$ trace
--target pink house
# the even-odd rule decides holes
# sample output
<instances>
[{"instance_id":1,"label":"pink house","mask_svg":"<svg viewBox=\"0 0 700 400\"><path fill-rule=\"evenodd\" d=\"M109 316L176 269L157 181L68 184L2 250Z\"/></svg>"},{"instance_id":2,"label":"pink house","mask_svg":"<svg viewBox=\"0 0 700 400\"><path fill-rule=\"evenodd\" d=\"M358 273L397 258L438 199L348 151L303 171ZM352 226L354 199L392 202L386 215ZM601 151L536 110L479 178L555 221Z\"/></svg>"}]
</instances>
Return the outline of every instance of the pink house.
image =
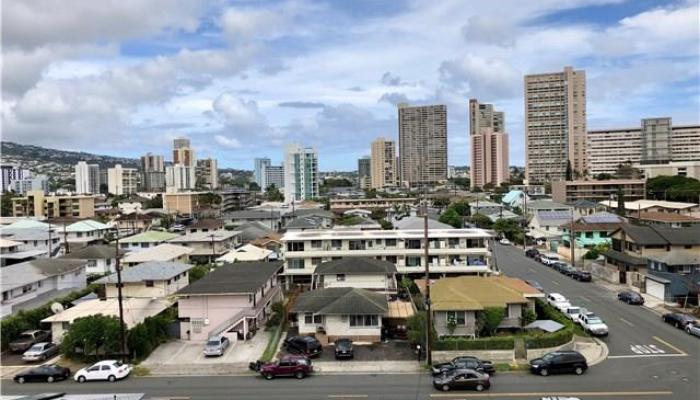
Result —
<instances>
[{"instance_id":1,"label":"pink house","mask_svg":"<svg viewBox=\"0 0 700 400\"><path fill-rule=\"evenodd\" d=\"M281 262L242 262L220 266L204 277L177 292L181 339L185 340L202 341L219 334L236 335L232 340L244 340L262 326L271 312L271 305L283 298L278 282L278 276L283 266Z\"/></svg>"}]
</instances>

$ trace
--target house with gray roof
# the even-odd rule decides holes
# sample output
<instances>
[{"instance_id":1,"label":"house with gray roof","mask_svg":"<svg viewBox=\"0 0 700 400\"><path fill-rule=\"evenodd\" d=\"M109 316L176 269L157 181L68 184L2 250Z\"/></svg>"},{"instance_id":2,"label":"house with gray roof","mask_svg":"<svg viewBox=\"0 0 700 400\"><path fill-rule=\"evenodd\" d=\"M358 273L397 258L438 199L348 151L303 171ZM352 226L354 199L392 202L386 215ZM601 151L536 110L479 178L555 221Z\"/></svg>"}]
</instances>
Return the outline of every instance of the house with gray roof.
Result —
<instances>
[{"instance_id":1,"label":"house with gray roof","mask_svg":"<svg viewBox=\"0 0 700 400\"><path fill-rule=\"evenodd\" d=\"M263 327L271 313L272 304L282 300L282 294L278 281L283 265L282 261L272 262L254 262L229 263L218 267L202 278L178 291L175 295L178 299L178 313L181 324L181 340L205 340L209 337L223 334L233 340L247 340L252 332Z\"/></svg>"},{"instance_id":2,"label":"house with gray roof","mask_svg":"<svg viewBox=\"0 0 700 400\"><path fill-rule=\"evenodd\" d=\"M282 225L282 220L281 213L272 209L268 210L261 208L257 209L252 209L236 211L226 212L223 213L223 219L226 225L238 225L249 222L259 222L266 226L267 226L274 230L279 230Z\"/></svg>"},{"instance_id":3,"label":"house with gray roof","mask_svg":"<svg viewBox=\"0 0 700 400\"><path fill-rule=\"evenodd\" d=\"M338 338L348 338L355 341L372 342L380 342L381 336L382 320L389 310L389 305L385 294L358 288L346 287L333 287L304 292L297 297L297 300L291 311L297 313L298 325L300 334L311 334L324 335L330 342Z\"/></svg>"},{"instance_id":4,"label":"house with gray roof","mask_svg":"<svg viewBox=\"0 0 700 400\"><path fill-rule=\"evenodd\" d=\"M54 299L66 295L72 291L81 289L86 286L86 260L57 259L40 258L0 268L0 282L2 282L2 301L0 305L0 316L3 318L20 310L32 309L43 305Z\"/></svg>"},{"instance_id":5,"label":"house with gray roof","mask_svg":"<svg viewBox=\"0 0 700 400\"><path fill-rule=\"evenodd\" d=\"M103 242L106 233L112 229L110 226L94 220L87 219L85 220L79 221L66 226L63 233L64 239L68 241L69 246L75 248L84 247L89 245Z\"/></svg>"},{"instance_id":6,"label":"house with gray roof","mask_svg":"<svg viewBox=\"0 0 700 400\"><path fill-rule=\"evenodd\" d=\"M361 257L349 257L329 261L318 264L314 271L312 279L312 287L316 289L339 287L347 287L358 288L385 293L396 293L397 289L396 275L397 271L394 263L373 258Z\"/></svg>"},{"instance_id":7,"label":"house with gray roof","mask_svg":"<svg viewBox=\"0 0 700 400\"><path fill-rule=\"evenodd\" d=\"M172 295L184 288L189 284L189 279L188 272L193 266L189 264L177 262L152 261L136 265L123 269L121 275L122 285L122 296L130 298L164 298ZM104 284L106 297L110 298L118 296L118 290L117 286L118 278L116 272L94 282L98 284Z\"/></svg>"},{"instance_id":8,"label":"house with gray roof","mask_svg":"<svg viewBox=\"0 0 700 400\"><path fill-rule=\"evenodd\" d=\"M265 237L270 234L275 232L273 229L259 222L249 222L238 225L234 228L241 233L241 239L243 243L248 243L251 241Z\"/></svg>"},{"instance_id":9,"label":"house with gray roof","mask_svg":"<svg viewBox=\"0 0 700 400\"><path fill-rule=\"evenodd\" d=\"M401 230L407 230L424 229L424 220L422 217L414 216L407 216L393 222L394 229ZM428 229L453 229L452 225L445 224L436 220L428 218Z\"/></svg>"},{"instance_id":10,"label":"house with gray roof","mask_svg":"<svg viewBox=\"0 0 700 400\"><path fill-rule=\"evenodd\" d=\"M61 238L59 234L52 229L50 230L36 227L30 228L15 228L5 227L0 230L0 237L9 240L22 243L22 247L23 251L33 251L37 254L51 254L52 257L58 255L61 250Z\"/></svg>"},{"instance_id":11,"label":"house with gray roof","mask_svg":"<svg viewBox=\"0 0 700 400\"><path fill-rule=\"evenodd\" d=\"M320 217L314 216L305 216L301 217L298 217L288 222L285 227L287 231L302 231L310 229L318 229L329 228L330 224L324 226L324 219Z\"/></svg>"},{"instance_id":12,"label":"house with gray roof","mask_svg":"<svg viewBox=\"0 0 700 400\"><path fill-rule=\"evenodd\" d=\"M119 249L118 252L115 245L96 244L74 250L60 257L63 259L72 259L85 260L87 264L86 272L88 276L101 276L107 274L116 272L116 264L117 258L120 258L126 254L126 251Z\"/></svg>"}]
</instances>

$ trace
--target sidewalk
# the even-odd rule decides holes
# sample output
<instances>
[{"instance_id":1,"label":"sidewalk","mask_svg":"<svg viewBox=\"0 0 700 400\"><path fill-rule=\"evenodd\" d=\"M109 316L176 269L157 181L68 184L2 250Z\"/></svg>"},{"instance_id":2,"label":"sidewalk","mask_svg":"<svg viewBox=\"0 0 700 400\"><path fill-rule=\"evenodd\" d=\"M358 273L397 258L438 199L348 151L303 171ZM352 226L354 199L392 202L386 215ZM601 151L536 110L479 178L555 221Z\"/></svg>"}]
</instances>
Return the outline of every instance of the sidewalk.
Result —
<instances>
[{"instance_id":1,"label":"sidewalk","mask_svg":"<svg viewBox=\"0 0 700 400\"><path fill-rule=\"evenodd\" d=\"M607 358L609 351L607 345L603 342L596 338L580 337L576 336L573 343L573 350L577 351L583 355L587 361L588 365L591 366L595 365L603 361Z\"/></svg>"},{"instance_id":2,"label":"sidewalk","mask_svg":"<svg viewBox=\"0 0 700 400\"><path fill-rule=\"evenodd\" d=\"M609 282L599 278L594 280L594 284L602 287L616 294L617 293L624 290L630 290L639 293L644 299L644 305L642 305L660 315L670 311L667 307L672 305L666 303L660 299L645 293L640 292L639 288L633 286L616 284Z\"/></svg>"},{"instance_id":3,"label":"sidewalk","mask_svg":"<svg viewBox=\"0 0 700 400\"><path fill-rule=\"evenodd\" d=\"M313 362L313 366L315 371L322 374L334 373L353 374L376 373L415 373L425 371L417 361L376 361L372 362L348 360L349 361L325 361Z\"/></svg>"}]
</instances>

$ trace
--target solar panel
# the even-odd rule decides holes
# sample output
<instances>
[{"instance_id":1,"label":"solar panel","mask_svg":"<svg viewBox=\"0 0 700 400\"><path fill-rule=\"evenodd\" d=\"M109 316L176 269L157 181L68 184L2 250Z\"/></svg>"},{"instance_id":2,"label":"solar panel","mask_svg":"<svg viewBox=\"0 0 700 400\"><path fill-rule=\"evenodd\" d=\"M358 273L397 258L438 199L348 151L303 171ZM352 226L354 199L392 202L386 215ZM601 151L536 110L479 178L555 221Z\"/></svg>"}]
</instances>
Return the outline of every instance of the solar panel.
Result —
<instances>
[{"instance_id":1,"label":"solar panel","mask_svg":"<svg viewBox=\"0 0 700 400\"><path fill-rule=\"evenodd\" d=\"M616 223L620 222L620 217L614 214L606 212L602 212L600 213L593 214L586 216L582 217L583 221L587 223Z\"/></svg>"}]
</instances>

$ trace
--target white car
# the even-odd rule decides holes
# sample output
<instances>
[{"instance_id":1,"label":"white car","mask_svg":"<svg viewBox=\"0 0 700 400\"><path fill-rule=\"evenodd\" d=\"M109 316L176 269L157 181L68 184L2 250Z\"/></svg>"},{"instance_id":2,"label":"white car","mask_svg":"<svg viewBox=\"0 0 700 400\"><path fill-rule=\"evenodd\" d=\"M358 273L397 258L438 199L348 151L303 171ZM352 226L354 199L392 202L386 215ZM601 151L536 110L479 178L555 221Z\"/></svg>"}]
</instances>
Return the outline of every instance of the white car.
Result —
<instances>
[{"instance_id":1,"label":"white car","mask_svg":"<svg viewBox=\"0 0 700 400\"><path fill-rule=\"evenodd\" d=\"M115 360L105 360L96 363L89 367L83 368L77 371L74 376L74 380L81 383L93 380L106 380L112 382L125 378L129 375L132 369L130 365L122 363L121 361Z\"/></svg>"},{"instance_id":2,"label":"white car","mask_svg":"<svg viewBox=\"0 0 700 400\"><path fill-rule=\"evenodd\" d=\"M579 318L579 316L581 313L581 308L576 306L570 306L564 310L564 314L570 319L575 322L578 322Z\"/></svg>"},{"instance_id":3,"label":"white car","mask_svg":"<svg viewBox=\"0 0 700 400\"><path fill-rule=\"evenodd\" d=\"M554 264L555 262L559 262L559 258L558 255L551 253L545 253L540 256L540 262L545 265L550 266Z\"/></svg>"},{"instance_id":4,"label":"white car","mask_svg":"<svg viewBox=\"0 0 700 400\"><path fill-rule=\"evenodd\" d=\"M503 245L510 245L511 243L507 238L503 238L501 239L500 239L499 243Z\"/></svg>"},{"instance_id":5,"label":"white car","mask_svg":"<svg viewBox=\"0 0 700 400\"><path fill-rule=\"evenodd\" d=\"M593 335L598 336L604 336L608 335L608 328L601 318L591 312L587 312L579 315L579 322L585 331Z\"/></svg>"},{"instance_id":6,"label":"white car","mask_svg":"<svg viewBox=\"0 0 700 400\"><path fill-rule=\"evenodd\" d=\"M547 302L554 307L563 312L566 308L571 307L570 302L562 295L558 293L549 293L546 298Z\"/></svg>"}]
</instances>

